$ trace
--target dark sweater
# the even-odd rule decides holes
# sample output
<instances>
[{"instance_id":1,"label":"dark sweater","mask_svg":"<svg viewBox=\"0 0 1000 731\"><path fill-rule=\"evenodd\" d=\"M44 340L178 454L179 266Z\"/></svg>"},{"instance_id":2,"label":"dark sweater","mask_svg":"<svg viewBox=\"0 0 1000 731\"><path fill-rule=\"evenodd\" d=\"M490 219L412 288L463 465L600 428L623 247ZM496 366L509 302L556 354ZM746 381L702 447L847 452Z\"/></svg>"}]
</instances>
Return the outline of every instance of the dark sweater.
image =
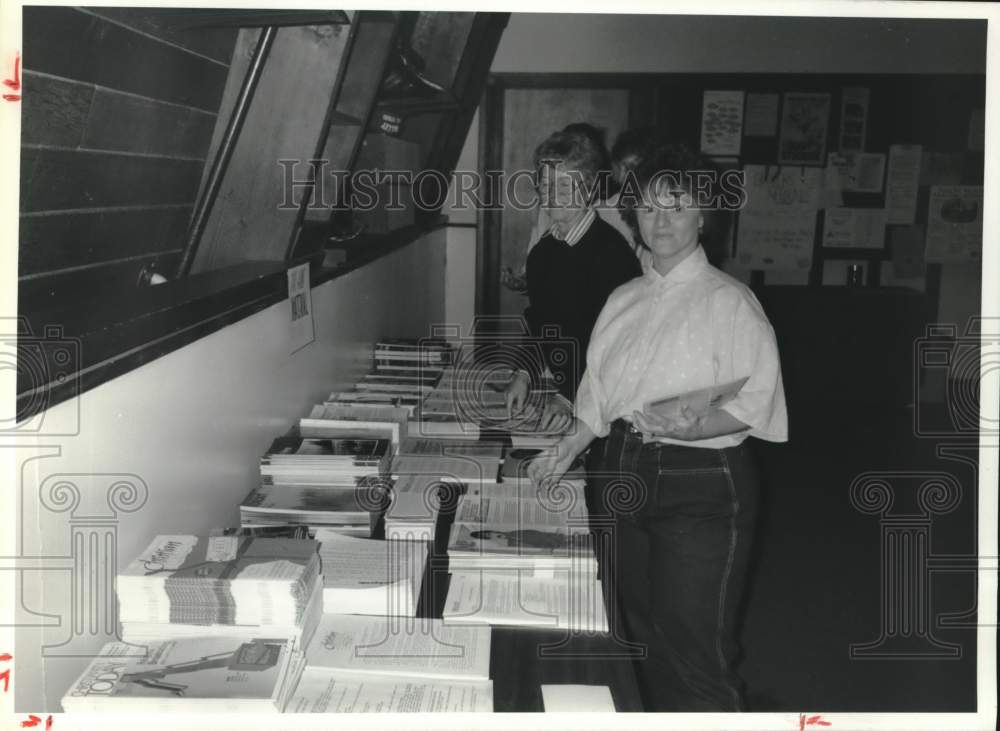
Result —
<instances>
[{"instance_id":1,"label":"dark sweater","mask_svg":"<svg viewBox=\"0 0 1000 731\"><path fill-rule=\"evenodd\" d=\"M610 293L619 286L641 274L641 267L630 246L615 228L597 216L585 234L572 246L547 234L531 250L526 263L527 289L530 305L526 316L534 341L540 342L544 360L555 378L560 393L572 401L585 369L587 348L595 322ZM534 383L543 366L536 360L528 369ZM557 329L559 336L554 336L552 331Z\"/></svg>"}]
</instances>

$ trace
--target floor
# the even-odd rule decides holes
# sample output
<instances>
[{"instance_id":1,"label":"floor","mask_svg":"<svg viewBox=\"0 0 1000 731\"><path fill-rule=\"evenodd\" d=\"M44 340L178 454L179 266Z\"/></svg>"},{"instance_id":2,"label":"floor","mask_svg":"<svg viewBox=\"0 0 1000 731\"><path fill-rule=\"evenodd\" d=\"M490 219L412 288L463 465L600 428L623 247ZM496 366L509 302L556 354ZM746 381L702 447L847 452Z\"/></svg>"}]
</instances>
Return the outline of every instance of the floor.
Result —
<instances>
[{"instance_id":1,"label":"floor","mask_svg":"<svg viewBox=\"0 0 1000 731\"><path fill-rule=\"evenodd\" d=\"M851 658L850 646L880 638L881 527L879 515L865 514L852 505L849 488L855 477L870 470L895 473L886 479L896 493L892 513L919 513L915 499L922 472L947 472L961 485L960 501L951 512L930 519L930 555L971 555L975 546L976 495L974 465L936 456L938 441L913 437L913 410L870 407L844 408L816 405L798 419L792 411L788 444L756 443L765 482L754 569L748 589L742 638L743 656L739 669L745 681L750 711L840 712L967 711L975 710L976 666L974 628L936 628L934 620L944 613L960 613L975 607L975 574L968 570L933 573L930 589L931 635L940 642L958 645L959 657ZM909 638L908 648L928 644L920 636ZM836 411L844 415L839 420L828 415Z\"/></svg>"}]
</instances>

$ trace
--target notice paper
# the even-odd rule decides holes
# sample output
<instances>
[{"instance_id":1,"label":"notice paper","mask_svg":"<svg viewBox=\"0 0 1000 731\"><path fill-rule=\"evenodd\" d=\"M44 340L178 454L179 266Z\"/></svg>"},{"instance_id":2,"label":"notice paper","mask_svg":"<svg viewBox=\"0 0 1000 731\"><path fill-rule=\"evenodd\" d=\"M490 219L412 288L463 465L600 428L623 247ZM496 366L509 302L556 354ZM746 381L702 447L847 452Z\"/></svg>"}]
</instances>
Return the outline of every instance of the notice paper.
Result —
<instances>
[{"instance_id":1,"label":"notice paper","mask_svg":"<svg viewBox=\"0 0 1000 731\"><path fill-rule=\"evenodd\" d=\"M545 712L617 712L608 686L559 684L561 685L542 685L541 688Z\"/></svg>"},{"instance_id":2,"label":"notice paper","mask_svg":"<svg viewBox=\"0 0 1000 731\"><path fill-rule=\"evenodd\" d=\"M921 167L922 145L892 145L889 152L888 173L886 184L885 206L887 215L886 220L887 224L913 224L915 219Z\"/></svg>"},{"instance_id":3,"label":"notice paper","mask_svg":"<svg viewBox=\"0 0 1000 731\"><path fill-rule=\"evenodd\" d=\"M740 211L736 239L737 262L741 268L752 270L794 270L807 271L811 268L816 227L816 214L823 188L824 169L814 167L784 167L757 165L746 165L744 169L747 200L745 207Z\"/></svg>"},{"instance_id":4,"label":"notice paper","mask_svg":"<svg viewBox=\"0 0 1000 731\"><path fill-rule=\"evenodd\" d=\"M840 189L845 192L860 193L881 193L885 167L885 155L873 153L831 153L828 157L828 167L836 170L840 185Z\"/></svg>"},{"instance_id":5,"label":"notice paper","mask_svg":"<svg viewBox=\"0 0 1000 731\"><path fill-rule=\"evenodd\" d=\"M980 260L982 254L983 186L932 186L930 192L926 240L925 261L933 262Z\"/></svg>"},{"instance_id":6,"label":"notice paper","mask_svg":"<svg viewBox=\"0 0 1000 731\"><path fill-rule=\"evenodd\" d=\"M857 208L829 208L825 213L824 220L823 247L883 249L884 245L885 229L885 209Z\"/></svg>"},{"instance_id":7,"label":"notice paper","mask_svg":"<svg viewBox=\"0 0 1000 731\"><path fill-rule=\"evenodd\" d=\"M786 93L784 97L779 142L778 162L783 165L821 165L825 159L827 133L830 109L830 94L818 93Z\"/></svg>"},{"instance_id":8,"label":"notice paper","mask_svg":"<svg viewBox=\"0 0 1000 731\"><path fill-rule=\"evenodd\" d=\"M740 153L743 119L743 105L744 95L742 91L710 91L704 91L703 100L701 137L701 152L710 155L736 155Z\"/></svg>"},{"instance_id":9,"label":"notice paper","mask_svg":"<svg viewBox=\"0 0 1000 731\"><path fill-rule=\"evenodd\" d=\"M314 341L314 327L311 303L311 291L309 267L309 262L292 268L287 271L288 287L288 296L291 316L289 329L291 353Z\"/></svg>"},{"instance_id":10,"label":"notice paper","mask_svg":"<svg viewBox=\"0 0 1000 731\"><path fill-rule=\"evenodd\" d=\"M862 87L848 87L842 89L841 100L841 107L839 151L843 153L850 152L858 152L864 149L866 127L869 107L870 89Z\"/></svg>"}]
</instances>

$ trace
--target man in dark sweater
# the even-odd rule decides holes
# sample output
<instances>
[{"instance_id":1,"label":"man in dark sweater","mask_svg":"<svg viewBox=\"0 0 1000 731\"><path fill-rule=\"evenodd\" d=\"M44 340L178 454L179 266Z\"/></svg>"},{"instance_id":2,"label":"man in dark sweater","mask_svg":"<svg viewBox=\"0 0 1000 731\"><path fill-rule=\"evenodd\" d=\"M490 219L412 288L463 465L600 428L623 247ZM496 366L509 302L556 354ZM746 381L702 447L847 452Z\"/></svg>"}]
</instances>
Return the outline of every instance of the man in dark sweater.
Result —
<instances>
[{"instance_id":1,"label":"man in dark sweater","mask_svg":"<svg viewBox=\"0 0 1000 731\"><path fill-rule=\"evenodd\" d=\"M527 367L515 375L507 389L507 402L514 414L524 405L531 385L536 385L546 367L552 375L560 395L548 401L542 423L544 429L561 430L571 423L573 399L586 365L586 352L594 324L610 293L620 285L641 274L641 267L629 244L613 226L602 220L592 207L598 196L600 177L608 172L608 156L597 130L579 124L550 136L535 150L535 166L538 176L538 196L552 226L529 252L527 263L527 292L530 304L526 317L534 342L540 345L539 349L526 349ZM540 350L541 362L531 356Z\"/></svg>"}]
</instances>

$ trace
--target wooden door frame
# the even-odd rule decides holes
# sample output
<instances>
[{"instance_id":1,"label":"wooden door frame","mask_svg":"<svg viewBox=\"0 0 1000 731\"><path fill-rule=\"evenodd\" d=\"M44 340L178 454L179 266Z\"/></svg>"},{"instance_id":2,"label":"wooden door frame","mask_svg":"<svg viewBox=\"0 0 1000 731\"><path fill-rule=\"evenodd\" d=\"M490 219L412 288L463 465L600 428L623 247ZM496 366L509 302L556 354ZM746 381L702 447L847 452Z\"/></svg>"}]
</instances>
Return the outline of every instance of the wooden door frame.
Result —
<instances>
[{"instance_id":1,"label":"wooden door frame","mask_svg":"<svg viewBox=\"0 0 1000 731\"><path fill-rule=\"evenodd\" d=\"M628 127L655 124L658 105L657 73L490 73L480 107L478 170L481 180L487 180L486 171L501 169L503 161L503 125L505 92L512 89L623 89L629 92ZM502 199L502 192L497 191L477 213L476 297L475 316L499 315L500 290Z\"/></svg>"}]
</instances>

